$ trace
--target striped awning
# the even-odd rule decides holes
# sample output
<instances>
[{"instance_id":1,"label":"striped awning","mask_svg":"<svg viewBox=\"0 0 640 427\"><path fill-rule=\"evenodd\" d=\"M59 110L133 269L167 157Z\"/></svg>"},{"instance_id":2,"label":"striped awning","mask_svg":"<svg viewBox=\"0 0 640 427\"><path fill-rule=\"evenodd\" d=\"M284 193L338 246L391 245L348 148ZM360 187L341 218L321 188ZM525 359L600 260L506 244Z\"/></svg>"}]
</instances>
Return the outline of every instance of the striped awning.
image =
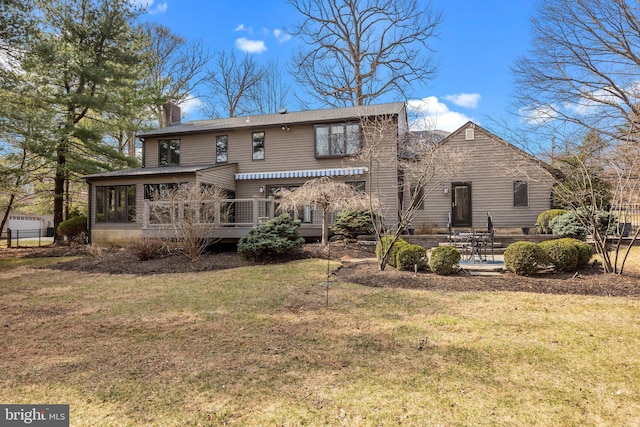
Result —
<instances>
[{"instance_id":1,"label":"striped awning","mask_svg":"<svg viewBox=\"0 0 640 427\"><path fill-rule=\"evenodd\" d=\"M255 180L272 179L295 178L309 178L329 176L352 176L364 174L368 169L364 167L356 167L352 168L336 168L330 169L308 170L290 171L268 172L246 173L241 173L235 174L235 180Z\"/></svg>"}]
</instances>

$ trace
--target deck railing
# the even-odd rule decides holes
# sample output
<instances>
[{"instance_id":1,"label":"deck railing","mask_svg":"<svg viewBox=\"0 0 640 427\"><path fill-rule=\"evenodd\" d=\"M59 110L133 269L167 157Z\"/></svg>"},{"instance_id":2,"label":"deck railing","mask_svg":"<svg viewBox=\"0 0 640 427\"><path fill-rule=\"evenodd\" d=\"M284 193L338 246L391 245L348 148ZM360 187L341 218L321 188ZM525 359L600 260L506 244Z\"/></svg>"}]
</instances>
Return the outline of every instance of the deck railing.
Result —
<instances>
[{"instance_id":1,"label":"deck railing","mask_svg":"<svg viewBox=\"0 0 640 427\"><path fill-rule=\"evenodd\" d=\"M215 206L211 210L210 205L205 209L200 209L196 206L190 206L187 202L153 201L145 199L143 204L142 223L142 229L159 229L166 228L176 218L184 218L185 213L199 219L196 223L213 224L217 227L234 227L253 228L264 223L280 214L277 208L277 200L273 198L265 198L253 197L244 199L226 199L207 202ZM322 210L313 208L309 205L292 214L293 218L301 221L304 228L319 228L322 224ZM329 225L333 224L336 215L332 213L329 217ZM161 209L157 209L158 206L165 206Z\"/></svg>"}]
</instances>

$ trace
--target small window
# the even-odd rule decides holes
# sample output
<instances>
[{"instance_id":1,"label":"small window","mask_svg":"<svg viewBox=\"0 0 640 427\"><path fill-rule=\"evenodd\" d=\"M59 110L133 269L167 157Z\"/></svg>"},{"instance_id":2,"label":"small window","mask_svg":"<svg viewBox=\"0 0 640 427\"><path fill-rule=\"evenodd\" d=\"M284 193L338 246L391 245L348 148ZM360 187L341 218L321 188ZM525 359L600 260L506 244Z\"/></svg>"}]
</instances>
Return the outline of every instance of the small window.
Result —
<instances>
[{"instance_id":1,"label":"small window","mask_svg":"<svg viewBox=\"0 0 640 427\"><path fill-rule=\"evenodd\" d=\"M171 139L169 140L158 140L159 163L160 166L176 166L180 164L180 139Z\"/></svg>"},{"instance_id":2,"label":"small window","mask_svg":"<svg viewBox=\"0 0 640 427\"><path fill-rule=\"evenodd\" d=\"M228 139L227 135L216 136L216 163L226 163L228 159Z\"/></svg>"},{"instance_id":3,"label":"small window","mask_svg":"<svg viewBox=\"0 0 640 427\"><path fill-rule=\"evenodd\" d=\"M524 181L514 181L513 187L514 191L514 207L528 207L528 182Z\"/></svg>"},{"instance_id":4,"label":"small window","mask_svg":"<svg viewBox=\"0 0 640 427\"><path fill-rule=\"evenodd\" d=\"M350 182L346 182L346 184L353 188L355 190L359 192L365 193L366 191L366 181L352 181Z\"/></svg>"},{"instance_id":5,"label":"small window","mask_svg":"<svg viewBox=\"0 0 640 427\"><path fill-rule=\"evenodd\" d=\"M252 160L265 160L265 132L257 132L253 134L253 151Z\"/></svg>"}]
</instances>

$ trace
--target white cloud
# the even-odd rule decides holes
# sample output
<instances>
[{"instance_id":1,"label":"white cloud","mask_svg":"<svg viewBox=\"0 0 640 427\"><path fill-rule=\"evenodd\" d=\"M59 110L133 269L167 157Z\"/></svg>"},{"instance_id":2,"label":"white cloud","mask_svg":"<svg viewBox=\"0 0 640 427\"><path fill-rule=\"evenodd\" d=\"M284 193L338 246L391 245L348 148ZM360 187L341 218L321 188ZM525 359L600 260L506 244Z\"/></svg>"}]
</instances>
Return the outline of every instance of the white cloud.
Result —
<instances>
[{"instance_id":1,"label":"white cloud","mask_svg":"<svg viewBox=\"0 0 640 427\"><path fill-rule=\"evenodd\" d=\"M154 8L155 0L130 0L135 7L140 7L145 8L146 13L151 14L163 13L167 11L168 7L168 3L164 2L157 4Z\"/></svg>"},{"instance_id":2,"label":"white cloud","mask_svg":"<svg viewBox=\"0 0 640 427\"><path fill-rule=\"evenodd\" d=\"M273 34L280 43L284 43L292 38L292 35L280 29L273 29Z\"/></svg>"},{"instance_id":3,"label":"white cloud","mask_svg":"<svg viewBox=\"0 0 640 427\"><path fill-rule=\"evenodd\" d=\"M435 96L431 96L420 99L409 100L407 104L410 114L415 118L410 124L411 130L444 130L450 132L454 131L467 122L473 119L462 113L451 111L448 106L441 102Z\"/></svg>"},{"instance_id":4,"label":"white cloud","mask_svg":"<svg viewBox=\"0 0 640 427\"><path fill-rule=\"evenodd\" d=\"M234 30L236 32L244 32L248 34L252 35L254 31L252 27L248 27L243 24L239 24Z\"/></svg>"},{"instance_id":5,"label":"white cloud","mask_svg":"<svg viewBox=\"0 0 640 427\"><path fill-rule=\"evenodd\" d=\"M519 114L523 122L532 125L538 126L543 125L555 119L559 114L550 106L543 106L545 107L531 108L522 108L519 110Z\"/></svg>"},{"instance_id":6,"label":"white cloud","mask_svg":"<svg viewBox=\"0 0 640 427\"><path fill-rule=\"evenodd\" d=\"M235 44L237 48L247 53L261 53L267 50L267 48L264 41L260 40L251 40L244 37L236 39Z\"/></svg>"},{"instance_id":7,"label":"white cloud","mask_svg":"<svg viewBox=\"0 0 640 427\"><path fill-rule=\"evenodd\" d=\"M182 115L187 118L193 115L197 115L202 109L203 103L200 99L196 98L189 98L180 104Z\"/></svg>"},{"instance_id":8,"label":"white cloud","mask_svg":"<svg viewBox=\"0 0 640 427\"><path fill-rule=\"evenodd\" d=\"M460 94L452 95L448 95L443 98L449 101L455 105L462 107L476 109L481 98L481 95L476 93L462 93Z\"/></svg>"}]
</instances>

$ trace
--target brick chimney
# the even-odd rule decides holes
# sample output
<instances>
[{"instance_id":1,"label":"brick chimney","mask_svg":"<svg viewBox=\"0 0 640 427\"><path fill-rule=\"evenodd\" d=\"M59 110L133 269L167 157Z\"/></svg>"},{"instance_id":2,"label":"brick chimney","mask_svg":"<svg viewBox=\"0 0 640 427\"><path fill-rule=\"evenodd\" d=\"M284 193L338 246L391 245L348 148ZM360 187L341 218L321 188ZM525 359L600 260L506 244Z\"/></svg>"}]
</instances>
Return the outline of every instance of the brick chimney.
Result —
<instances>
[{"instance_id":1,"label":"brick chimney","mask_svg":"<svg viewBox=\"0 0 640 427\"><path fill-rule=\"evenodd\" d=\"M161 128L169 127L175 124L179 124L181 120L181 110L179 106L171 100L169 100L163 105L162 110L162 119L160 125Z\"/></svg>"}]
</instances>

